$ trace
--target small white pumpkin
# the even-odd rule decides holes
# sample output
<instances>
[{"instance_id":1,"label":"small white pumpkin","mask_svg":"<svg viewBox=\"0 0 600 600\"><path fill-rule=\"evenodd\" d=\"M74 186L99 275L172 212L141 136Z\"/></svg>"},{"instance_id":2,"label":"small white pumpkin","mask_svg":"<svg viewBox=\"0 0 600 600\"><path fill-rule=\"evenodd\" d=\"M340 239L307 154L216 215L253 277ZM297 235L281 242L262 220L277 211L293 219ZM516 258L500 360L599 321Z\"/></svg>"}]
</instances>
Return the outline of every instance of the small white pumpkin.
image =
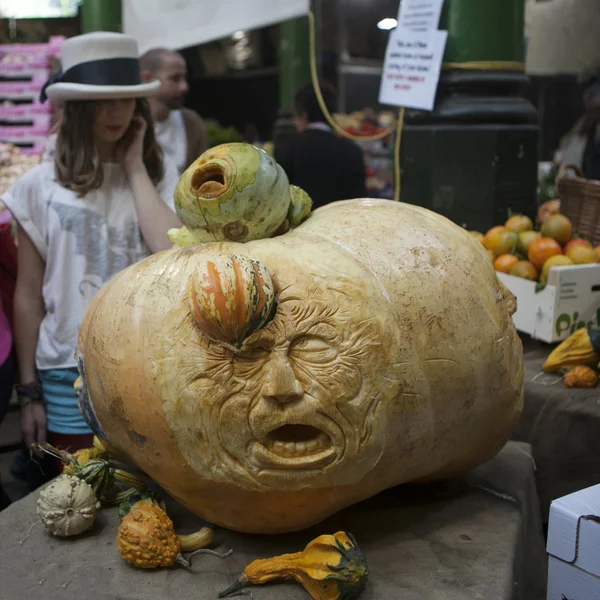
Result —
<instances>
[{"instance_id":1,"label":"small white pumpkin","mask_svg":"<svg viewBox=\"0 0 600 600\"><path fill-rule=\"evenodd\" d=\"M94 524L97 511L100 507L92 487L80 478L63 474L41 490L37 503L37 511L47 531L56 536L63 537L76 536L90 529Z\"/></svg>"}]
</instances>

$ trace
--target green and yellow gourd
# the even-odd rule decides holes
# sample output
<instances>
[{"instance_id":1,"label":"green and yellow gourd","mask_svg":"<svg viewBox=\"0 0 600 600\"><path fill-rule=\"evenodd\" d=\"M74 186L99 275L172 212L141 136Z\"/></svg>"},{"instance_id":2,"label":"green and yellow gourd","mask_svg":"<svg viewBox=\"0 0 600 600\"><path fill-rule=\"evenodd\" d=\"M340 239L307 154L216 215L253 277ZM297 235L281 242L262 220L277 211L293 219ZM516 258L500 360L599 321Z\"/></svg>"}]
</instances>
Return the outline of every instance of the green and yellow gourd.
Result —
<instances>
[{"instance_id":1,"label":"green and yellow gourd","mask_svg":"<svg viewBox=\"0 0 600 600\"><path fill-rule=\"evenodd\" d=\"M254 561L245 568L243 573L233 585L219 594L219 598L227 597L250 585L259 585L282 579L293 579L302 585L314 600L355 600L365 590L368 577L368 568L366 559L352 534L348 532L339 531L333 535L323 535L310 542L303 551Z\"/></svg>"},{"instance_id":2,"label":"green and yellow gourd","mask_svg":"<svg viewBox=\"0 0 600 600\"><path fill-rule=\"evenodd\" d=\"M177 213L184 227L168 231L169 239L178 246L185 247L208 242L225 241L245 242L270 237L298 225L310 214L312 202L309 196L297 186L291 186L283 169L265 151L247 144L234 143L220 145L205 152L183 173L176 188L174 198Z\"/></svg>"},{"instance_id":3,"label":"green and yellow gourd","mask_svg":"<svg viewBox=\"0 0 600 600\"><path fill-rule=\"evenodd\" d=\"M136 491L143 491L147 488L145 482L129 472L111 467L110 463L99 456L107 456L94 448L87 448L78 451L74 454L58 449L44 442L39 444L34 444L33 447L59 459L63 464L64 474L78 478L88 484L92 489L96 497L105 505L113 505L118 504Z\"/></svg>"},{"instance_id":4,"label":"green and yellow gourd","mask_svg":"<svg viewBox=\"0 0 600 600\"><path fill-rule=\"evenodd\" d=\"M206 262L199 264L190 280L189 295L190 308L196 319L201 330L212 339L237 349L244 339L264 325L272 314L275 303L275 289L269 273L261 263L240 255L227 256L219 253L207 257Z\"/></svg>"}]
</instances>

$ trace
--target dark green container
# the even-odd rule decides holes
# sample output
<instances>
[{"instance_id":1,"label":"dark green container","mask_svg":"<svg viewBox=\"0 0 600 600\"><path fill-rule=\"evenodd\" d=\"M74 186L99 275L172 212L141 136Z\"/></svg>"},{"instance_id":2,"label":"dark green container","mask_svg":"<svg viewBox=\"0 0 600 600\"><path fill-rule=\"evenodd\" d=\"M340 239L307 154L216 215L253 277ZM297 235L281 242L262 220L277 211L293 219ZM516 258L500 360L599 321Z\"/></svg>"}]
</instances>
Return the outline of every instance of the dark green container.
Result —
<instances>
[{"instance_id":1,"label":"dark green container","mask_svg":"<svg viewBox=\"0 0 600 600\"><path fill-rule=\"evenodd\" d=\"M448 31L448 36L444 61L452 63L463 63L487 61L510 62L524 62L524 0L445 0L439 28Z\"/></svg>"},{"instance_id":2,"label":"dark green container","mask_svg":"<svg viewBox=\"0 0 600 600\"><path fill-rule=\"evenodd\" d=\"M122 32L122 23L121 0L83 0L81 8L81 13L82 29L83 33L88 33L96 31L101 31Z\"/></svg>"}]
</instances>

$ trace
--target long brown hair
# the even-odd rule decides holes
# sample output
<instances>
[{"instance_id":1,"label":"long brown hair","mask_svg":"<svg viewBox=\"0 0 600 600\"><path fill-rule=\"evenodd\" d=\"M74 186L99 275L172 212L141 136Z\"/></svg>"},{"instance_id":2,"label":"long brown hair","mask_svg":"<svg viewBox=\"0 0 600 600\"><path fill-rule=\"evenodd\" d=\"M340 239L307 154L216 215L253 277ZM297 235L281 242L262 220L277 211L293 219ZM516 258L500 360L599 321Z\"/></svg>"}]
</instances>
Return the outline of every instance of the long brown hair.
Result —
<instances>
[{"instance_id":1,"label":"long brown hair","mask_svg":"<svg viewBox=\"0 0 600 600\"><path fill-rule=\"evenodd\" d=\"M57 181L64 187L74 191L81 197L101 186L103 181L103 173L95 143L92 127L95 116L95 101L70 101L65 103L58 126L54 160ZM147 124L143 146L143 161L150 177L155 185L161 181L164 175L163 153L155 137L151 114L147 100L143 98L137 98L135 111L143 117Z\"/></svg>"}]
</instances>

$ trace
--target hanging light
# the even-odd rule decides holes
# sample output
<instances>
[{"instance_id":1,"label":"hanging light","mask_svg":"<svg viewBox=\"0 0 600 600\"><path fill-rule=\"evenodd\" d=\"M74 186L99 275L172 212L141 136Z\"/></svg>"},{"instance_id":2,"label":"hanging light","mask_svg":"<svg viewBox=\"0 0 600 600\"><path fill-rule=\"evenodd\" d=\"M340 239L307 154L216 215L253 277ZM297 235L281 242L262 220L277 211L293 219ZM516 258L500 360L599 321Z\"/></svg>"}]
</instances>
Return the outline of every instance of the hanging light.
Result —
<instances>
[{"instance_id":1,"label":"hanging light","mask_svg":"<svg viewBox=\"0 0 600 600\"><path fill-rule=\"evenodd\" d=\"M377 27L381 30L389 30L394 29L397 25L397 20L394 18L385 18L378 22Z\"/></svg>"}]
</instances>

